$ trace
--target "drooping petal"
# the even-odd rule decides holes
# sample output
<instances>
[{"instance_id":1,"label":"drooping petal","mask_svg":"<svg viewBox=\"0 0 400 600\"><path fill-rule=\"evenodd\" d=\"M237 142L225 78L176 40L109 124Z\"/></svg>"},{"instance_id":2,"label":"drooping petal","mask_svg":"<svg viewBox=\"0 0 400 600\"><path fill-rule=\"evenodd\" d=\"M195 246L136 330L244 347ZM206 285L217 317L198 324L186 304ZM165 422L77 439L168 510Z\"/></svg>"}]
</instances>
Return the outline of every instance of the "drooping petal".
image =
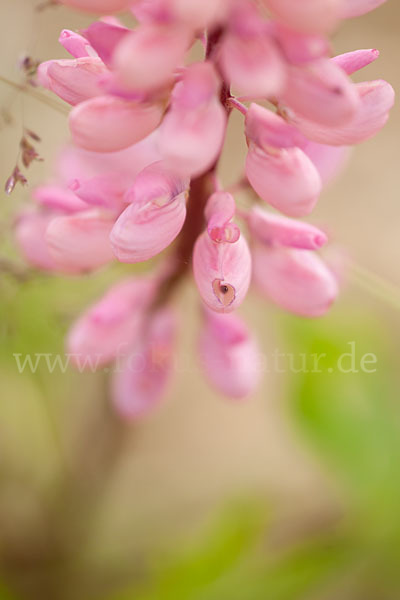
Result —
<instances>
[{"instance_id":1,"label":"drooping petal","mask_svg":"<svg viewBox=\"0 0 400 600\"><path fill-rule=\"evenodd\" d=\"M327 241L327 237L325 233L316 227L308 223L292 219L266 211L255 205L245 216L250 232L256 241L269 245L279 245L301 249L315 250L321 248Z\"/></svg>"},{"instance_id":2,"label":"drooping petal","mask_svg":"<svg viewBox=\"0 0 400 600\"><path fill-rule=\"evenodd\" d=\"M255 283L263 294L269 299L287 311L306 317L319 317L326 313L338 295L338 285L335 276L326 266L320 257L312 251L287 248L280 246L268 246L261 244L255 244L252 251L253 259L253 275Z\"/></svg>"},{"instance_id":3,"label":"drooping petal","mask_svg":"<svg viewBox=\"0 0 400 600\"><path fill-rule=\"evenodd\" d=\"M96 207L105 208L119 213L125 205L124 196L131 183L131 177L118 173L109 173L104 175L100 175L84 180L75 179L70 182L70 188L79 199L85 203Z\"/></svg>"},{"instance_id":4,"label":"drooping petal","mask_svg":"<svg viewBox=\"0 0 400 600\"><path fill-rule=\"evenodd\" d=\"M117 357L125 356L130 351L132 344L139 336L143 318L143 311L152 299L155 289L154 282L148 278L129 278L115 285L98 301L83 314L72 327L69 333L67 343L67 350L72 356L73 362L79 366L84 366L84 361L90 362L88 366L95 364L99 367L110 362Z\"/></svg>"},{"instance_id":5,"label":"drooping petal","mask_svg":"<svg viewBox=\"0 0 400 600\"><path fill-rule=\"evenodd\" d=\"M160 128L159 148L164 158L168 161L184 175L197 176L204 172L213 165L221 150L224 139L227 121L226 113L217 96L219 85L218 79L214 68L210 63L196 63L186 70L181 81L176 86L173 93L171 106L164 119Z\"/></svg>"},{"instance_id":6,"label":"drooping petal","mask_svg":"<svg viewBox=\"0 0 400 600\"><path fill-rule=\"evenodd\" d=\"M322 187L321 179L315 166L304 152L299 148L272 149L265 151L254 143L250 143L246 164L246 175L252 187L263 200L278 210L289 216L296 217L306 216L312 211L319 197Z\"/></svg>"},{"instance_id":7,"label":"drooping petal","mask_svg":"<svg viewBox=\"0 0 400 600\"><path fill-rule=\"evenodd\" d=\"M196 240L193 256L193 267L195 280L201 296L206 305L211 309L217 312L231 312L243 302L249 288L251 273L251 258L249 249L245 239L242 235L235 243L217 243L212 241L206 231Z\"/></svg>"},{"instance_id":8,"label":"drooping petal","mask_svg":"<svg viewBox=\"0 0 400 600\"><path fill-rule=\"evenodd\" d=\"M67 273L80 273L94 270L110 262L114 257L109 240L109 235L113 225L113 221L108 213L93 210L72 215L55 217L48 226L46 233L46 239L50 253L59 269Z\"/></svg>"},{"instance_id":9,"label":"drooping petal","mask_svg":"<svg viewBox=\"0 0 400 600\"><path fill-rule=\"evenodd\" d=\"M15 226L15 239L25 259L33 266L46 271L57 271L57 266L49 251L45 238L45 234L50 222L54 219L54 215L48 212L41 212L31 211L20 214L17 219Z\"/></svg>"},{"instance_id":10,"label":"drooping petal","mask_svg":"<svg viewBox=\"0 0 400 600\"><path fill-rule=\"evenodd\" d=\"M73 140L76 145L87 150L97 152L115 152L126 148L140 141L150 134L160 123L162 116L162 107L157 104L138 104L110 96L100 96L81 103L71 111L69 119L70 128Z\"/></svg>"},{"instance_id":11,"label":"drooping petal","mask_svg":"<svg viewBox=\"0 0 400 600\"><path fill-rule=\"evenodd\" d=\"M153 409L162 399L166 394L173 372L173 354L176 338L177 320L174 312L168 307L159 311L153 315L148 325L148 330L144 332L142 339L138 344L133 346L131 351L119 365L114 375L112 390L113 403L121 416L128 419L135 419L143 417Z\"/></svg>"},{"instance_id":12,"label":"drooping petal","mask_svg":"<svg viewBox=\"0 0 400 600\"><path fill-rule=\"evenodd\" d=\"M199 350L201 365L208 381L222 394L233 399L243 399L254 393L260 382L261 371L259 358L260 354L257 343L240 317L235 314L220 314L206 310L199 342Z\"/></svg>"},{"instance_id":13,"label":"drooping petal","mask_svg":"<svg viewBox=\"0 0 400 600\"><path fill-rule=\"evenodd\" d=\"M127 89L142 92L148 92L159 89L171 82L174 70L183 63L184 56L191 42L191 32L186 28L171 25L167 26L157 25L142 25L123 39L116 49L113 56L113 64L118 82Z\"/></svg>"},{"instance_id":14,"label":"drooping petal","mask_svg":"<svg viewBox=\"0 0 400 600\"><path fill-rule=\"evenodd\" d=\"M100 77L106 73L107 69L99 57L82 57L84 58L73 59L51 60L40 65L39 70L39 80L42 85L53 92L65 101L72 105L78 104L88 99L99 96L103 93L99 83Z\"/></svg>"},{"instance_id":15,"label":"drooping petal","mask_svg":"<svg viewBox=\"0 0 400 600\"><path fill-rule=\"evenodd\" d=\"M121 262L135 263L144 261L156 255L168 247L181 231L186 217L186 202L188 182L167 169L163 163L157 163L156 165L152 165L139 174L130 190L126 195L126 199L130 204L119 217L112 230L110 239L115 254Z\"/></svg>"},{"instance_id":16,"label":"drooping petal","mask_svg":"<svg viewBox=\"0 0 400 600\"><path fill-rule=\"evenodd\" d=\"M356 84L361 103L360 107L355 116L349 123L343 126L332 128L325 127L298 117L294 117L292 121L308 138L319 143L337 146L350 145L354 145L366 141L378 133L384 126L388 120L389 116L389 112L393 106L395 97L395 93L391 85L385 81L381 80L366 82Z\"/></svg>"}]
</instances>

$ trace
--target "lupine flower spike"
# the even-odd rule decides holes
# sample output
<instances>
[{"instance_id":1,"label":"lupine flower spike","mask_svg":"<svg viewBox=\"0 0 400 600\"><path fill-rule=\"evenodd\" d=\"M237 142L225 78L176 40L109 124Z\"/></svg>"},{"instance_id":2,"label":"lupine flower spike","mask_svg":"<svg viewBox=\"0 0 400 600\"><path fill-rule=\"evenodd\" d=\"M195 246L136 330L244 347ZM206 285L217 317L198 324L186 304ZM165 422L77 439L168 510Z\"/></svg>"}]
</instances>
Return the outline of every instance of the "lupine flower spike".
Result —
<instances>
[{"instance_id":1,"label":"lupine flower spike","mask_svg":"<svg viewBox=\"0 0 400 600\"><path fill-rule=\"evenodd\" d=\"M137 419L150 412L165 396L173 370L173 358L177 340L177 315L172 305L179 283L192 272L199 294L200 315L199 358L206 379L222 394L238 401L254 393L260 380L259 353L255 338L236 310L244 301L252 283L268 301L301 317L322 317L340 293L337 277L319 252L329 241L325 231L297 218L311 215L327 183L345 166L351 147L377 134L387 121L394 102L393 88L383 80L354 83L350 76L379 58L377 49L356 49L334 57L330 36L344 20L376 9L383 0L105 0L57 0L70 8L100 15L98 20L82 31L61 30L59 41L72 57L45 61L34 72L35 81L70 105L69 125L72 140L58 156L52 180L33 191L34 207L22 212L15 221L16 239L27 261L49 272L77 275L100 269L113 262L135 263L155 259L154 272L140 277L132 276L115 285L72 326L66 345L77 364L115 365L111 389L114 407L124 418ZM247 155L243 171L237 174L238 186L225 187L219 182L218 169L230 113L240 110ZM21 143L21 158L25 167L38 158L33 135L26 134ZM237 207L233 189L251 188L246 209ZM5 186L8 193L25 179L17 165ZM205 47L204 61L192 62L190 50L200 39ZM131 10L138 24L132 29L122 24L116 14Z\"/></svg>"}]
</instances>

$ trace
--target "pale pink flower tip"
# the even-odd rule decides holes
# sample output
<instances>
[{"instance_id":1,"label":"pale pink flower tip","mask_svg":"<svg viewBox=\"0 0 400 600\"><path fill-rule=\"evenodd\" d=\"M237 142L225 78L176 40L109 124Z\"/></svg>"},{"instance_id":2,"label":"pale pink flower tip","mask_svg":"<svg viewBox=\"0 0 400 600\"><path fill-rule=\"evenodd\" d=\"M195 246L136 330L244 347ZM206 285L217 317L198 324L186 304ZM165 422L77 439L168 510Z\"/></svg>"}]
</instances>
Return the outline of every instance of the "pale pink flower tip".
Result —
<instances>
[{"instance_id":1,"label":"pale pink flower tip","mask_svg":"<svg viewBox=\"0 0 400 600\"><path fill-rule=\"evenodd\" d=\"M144 324L141 335L136 344L132 345L130 350L117 366L114 374L112 386L112 396L114 404L121 417L128 419L135 419L143 417L156 407L165 395L173 373L173 353L175 348L177 328L177 322L175 312L168 307L155 312Z\"/></svg>"},{"instance_id":2,"label":"pale pink flower tip","mask_svg":"<svg viewBox=\"0 0 400 600\"><path fill-rule=\"evenodd\" d=\"M218 314L212 311L204 310L204 325L200 334L199 347L200 361L205 375L209 382L222 394L233 399L244 399L254 393L260 382L261 373L259 357L259 350L256 342L243 321L235 314Z\"/></svg>"}]
</instances>

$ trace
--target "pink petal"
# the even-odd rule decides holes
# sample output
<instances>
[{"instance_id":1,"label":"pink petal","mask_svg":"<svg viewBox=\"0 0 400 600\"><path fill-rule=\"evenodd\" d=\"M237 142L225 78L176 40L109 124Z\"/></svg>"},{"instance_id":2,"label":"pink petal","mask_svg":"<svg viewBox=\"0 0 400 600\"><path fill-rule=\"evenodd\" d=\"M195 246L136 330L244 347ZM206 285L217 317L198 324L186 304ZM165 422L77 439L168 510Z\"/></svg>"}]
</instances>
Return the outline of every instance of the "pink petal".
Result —
<instances>
[{"instance_id":1,"label":"pink petal","mask_svg":"<svg viewBox=\"0 0 400 600\"><path fill-rule=\"evenodd\" d=\"M183 79L175 88L171 107L164 119L160 128L159 148L164 158L177 168L183 175L197 176L204 172L212 166L220 153L225 135L227 120L226 112L222 106L216 94L217 81L214 68L208 63L203 63L200 69L197 65L192 65L185 74Z\"/></svg>"},{"instance_id":2,"label":"pink petal","mask_svg":"<svg viewBox=\"0 0 400 600\"><path fill-rule=\"evenodd\" d=\"M91 363L99 367L110 362L118 356L124 356L131 348L133 341L138 338L143 321L144 310L151 300L154 293L154 285L151 279L143 278L139 279L129 278L115 285L98 301L85 312L73 326L68 334L67 347L69 353L76 355L73 359L75 364L79 365L90 359Z\"/></svg>"},{"instance_id":3,"label":"pink petal","mask_svg":"<svg viewBox=\"0 0 400 600\"><path fill-rule=\"evenodd\" d=\"M205 375L209 382L222 394L232 399L243 399L254 393L260 382L261 371L259 358L260 354L257 344L243 321L235 314L218 314L212 311L205 311L205 322L201 332L199 347L200 360Z\"/></svg>"},{"instance_id":4,"label":"pink petal","mask_svg":"<svg viewBox=\"0 0 400 600\"><path fill-rule=\"evenodd\" d=\"M123 198L131 183L131 178L118 173L108 173L110 174L101 175L88 179L83 180L75 179L70 182L70 187L74 192L84 203L99 207L106 208L119 213L125 206Z\"/></svg>"},{"instance_id":5,"label":"pink petal","mask_svg":"<svg viewBox=\"0 0 400 600\"><path fill-rule=\"evenodd\" d=\"M319 317L326 313L336 298L338 293L337 280L318 255L311 251L292 249L276 246L268 246L256 244L253 249L253 274L254 280L262 293L269 299L287 311L306 317Z\"/></svg>"},{"instance_id":6,"label":"pink petal","mask_svg":"<svg viewBox=\"0 0 400 600\"><path fill-rule=\"evenodd\" d=\"M327 242L327 238L326 234L314 226L305 222L291 219L264 210L255 205L245 216L251 235L258 241L264 244L272 245L276 244L293 248L313 250L321 248Z\"/></svg>"},{"instance_id":7,"label":"pink petal","mask_svg":"<svg viewBox=\"0 0 400 600\"><path fill-rule=\"evenodd\" d=\"M219 60L226 79L238 93L257 98L269 98L279 95L283 90L286 78L286 69L285 64L274 41L266 35L262 35L247 37L228 33L224 38L220 49Z\"/></svg>"},{"instance_id":8,"label":"pink petal","mask_svg":"<svg viewBox=\"0 0 400 600\"><path fill-rule=\"evenodd\" d=\"M118 366L113 379L112 394L114 404L119 414L124 418L131 419L141 418L151 411L160 402L167 391L173 372L173 354L176 337L176 317L169 307L154 314L143 337L138 344L133 346L132 350Z\"/></svg>"},{"instance_id":9,"label":"pink petal","mask_svg":"<svg viewBox=\"0 0 400 600\"><path fill-rule=\"evenodd\" d=\"M289 148L300 145L304 143L304 136L293 126L288 123L279 115L257 104L252 103L247 111L245 119L245 132L247 138L262 148L268 150L270 146L277 148Z\"/></svg>"},{"instance_id":10,"label":"pink petal","mask_svg":"<svg viewBox=\"0 0 400 600\"><path fill-rule=\"evenodd\" d=\"M338 177L348 164L352 151L350 147L346 146L330 146L306 140L308 141L302 145L302 150L311 160L315 166L321 178L323 186L325 186Z\"/></svg>"},{"instance_id":11,"label":"pink petal","mask_svg":"<svg viewBox=\"0 0 400 600\"><path fill-rule=\"evenodd\" d=\"M263 0L264 3L277 19L286 25L296 30L311 33L327 33L333 30L341 15L343 0Z\"/></svg>"},{"instance_id":12,"label":"pink petal","mask_svg":"<svg viewBox=\"0 0 400 600\"><path fill-rule=\"evenodd\" d=\"M385 81L381 80L367 82L356 84L357 90L359 94L361 103L356 115L349 123L341 127L331 128L325 127L306 120L296 116L293 121L298 128L311 140L324 144L339 146L357 144L363 142L377 134L383 127L386 123L389 117L389 111L393 106L395 97L395 93L391 85Z\"/></svg>"},{"instance_id":13,"label":"pink petal","mask_svg":"<svg viewBox=\"0 0 400 600\"><path fill-rule=\"evenodd\" d=\"M53 60L41 64L39 68L42 74L39 76L41 84L53 92L69 104L74 105L102 94L102 90L99 84L99 79L107 70L100 58L94 57L82 57L84 58L73 59Z\"/></svg>"},{"instance_id":14,"label":"pink petal","mask_svg":"<svg viewBox=\"0 0 400 600\"><path fill-rule=\"evenodd\" d=\"M236 243L214 243L206 231L196 241L193 257L193 267L195 280L201 296L207 306L217 312L231 312L241 304L245 298L249 287L251 274L251 258L247 243L244 237L240 236Z\"/></svg>"},{"instance_id":15,"label":"pink petal","mask_svg":"<svg viewBox=\"0 0 400 600\"><path fill-rule=\"evenodd\" d=\"M359 107L360 102L356 87L338 65L327 59L320 59L305 66L290 66L286 89L282 96L283 101L294 111L299 115L314 122L333 127L342 125L350 121L355 115Z\"/></svg>"},{"instance_id":16,"label":"pink petal","mask_svg":"<svg viewBox=\"0 0 400 600\"><path fill-rule=\"evenodd\" d=\"M75 107L70 113L69 122L73 141L80 147L90 151L101 152L113 152L121 150L138 142L150 134L160 123L162 116L162 110L159 105L141 104L132 103L110 96L101 96L86 101Z\"/></svg>"},{"instance_id":17,"label":"pink petal","mask_svg":"<svg viewBox=\"0 0 400 600\"><path fill-rule=\"evenodd\" d=\"M324 37L319 35L307 34L302 33L289 28L279 23L275 23L275 32L281 49L287 61L294 65L303 65L324 57L329 57L331 50L329 41Z\"/></svg>"},{"instance_id":18,"label":"pink petal","mask_svg":"<svg viewBox=\"0 0 400 600\"><path fill-rule=\"evenodd\" d=\"M246 175L252 187L262 199L278 210L289 216L296 217L306 216L312 211L318 200L322 187L321 179L316 168L309 158L301 149L296 147L279 150L271 148L269 152L265 151L251 142L246 162Z\"/></svg>"},{"instance_id":19,"label":"pink petal","mask_svg":"<svg viewBox=\"0 0 400 600\"><path fill-rule=\"evenodd\" d=\"M69 216L60 216L53 219L46 231L46 239L50 253L59 269L67 273L80 273L94 270L110 262L114 258L109 240L109 236L113 223L108 214L97 211L88 211Z\"/></svg>"},{"instance_id":20,"label":"pink petal","mask_svg":"<svg viewBox=\"0 0 400 600\"><path fill-rule=\"evenodd\" d=\"M191 42L191 33L185 28L176 26L142 25L127 36L117 47L113 56L113 63L117 78L121 85L130 90L147 92L159 89L171 82L174 70L182 64L186 52Z\"/></svg>"}]
</instances>

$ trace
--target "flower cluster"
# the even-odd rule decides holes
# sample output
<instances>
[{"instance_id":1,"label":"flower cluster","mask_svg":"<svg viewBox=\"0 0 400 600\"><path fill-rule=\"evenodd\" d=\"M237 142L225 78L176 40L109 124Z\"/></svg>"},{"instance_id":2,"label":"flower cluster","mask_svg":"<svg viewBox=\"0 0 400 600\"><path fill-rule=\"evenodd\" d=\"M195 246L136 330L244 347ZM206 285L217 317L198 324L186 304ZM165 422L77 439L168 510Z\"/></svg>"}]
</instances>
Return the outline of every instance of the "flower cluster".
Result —
<instances>
[{"instance_id":1,"label":"flower cluster","mask_svg":"<svg viewBox=\"0 0 400 600\"><path fill-rule=\"evenodd\" d=\"M286 310L307 317L323 316L338 294L337 277L317 252L327 241L326 233L299 219L312 213L325 183L343 166L349 147L369 139L384 126L395 98L392 87L383 80L354 83L349 76L377 59L377 50L358 50L332 58L329 36L343 19L367 13L385 0L66 0L58 0L68 6L105 15L80 33L64 30L59 41L73 58L44 62L38 69L38 82L72 106L68 121L73 142L60 155L52 181L34 190L35 209L20 215L16 228L17 241L32 264L49 271L72 274L91 272L115 260L131 264L149 260L174 244L152 275L128 278L112 288L75 323L68 337L68 349L72 354L97 357L101 366L119 359L112 386L114 402L123 415L136 417L147 412L163 395L172 370L177 321L170 299L192 263L194 277L202 302L203 324L199 344L201 363L208 380L223 394L238 399L249 395L258 383L256 342L241 318L234 311L244 301L252 279L264 296ZM242 112L248 150L244 174L238 174L238 187L252 187L255 205L238 209L231 188L225 190L218 178L218 161L223 148L228 119L232 109ZM130 9L138 24L128 29L113 13ZM205 57L202 62L190 62L188 52L194 44L203 44Z\"/></svg>"}]
</instances>

